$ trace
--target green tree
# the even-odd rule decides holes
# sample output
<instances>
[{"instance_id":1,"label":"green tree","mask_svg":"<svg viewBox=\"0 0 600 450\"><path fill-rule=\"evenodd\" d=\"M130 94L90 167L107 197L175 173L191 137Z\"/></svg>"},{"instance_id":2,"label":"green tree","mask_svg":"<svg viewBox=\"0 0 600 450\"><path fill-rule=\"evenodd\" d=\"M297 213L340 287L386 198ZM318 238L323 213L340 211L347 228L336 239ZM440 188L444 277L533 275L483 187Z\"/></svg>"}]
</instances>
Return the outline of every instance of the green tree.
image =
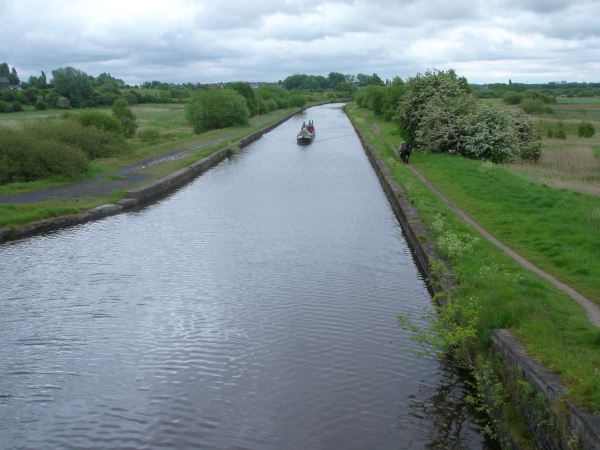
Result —
<instances>
[{"instance_id":1,"label":"green tree","mask_svg":"<svg viewBox=\"0 0 600 450\"><path fill-rule=\"evenodd\" d=\"M197 93L188 104L186 110L186 115L190 124L192 125L194 132L199 134L212 129L228 127L234 125L243 125L248 123L249 113L245 98L236 91L232 89L209 89Z\"/></svg>"},{"instance_id":2,"label":"green tree","mask_svg":"<svg viewBox=\"0 0 600 450\"><path fill-rule=\"evenodd\" d=\"M435 70L409 78L405 84L405 91L399 104L395 118L405 138L410 142L415 141L418 130L421 126L426 110L429 118L437 116L442 117L446 113L453 117L460 117L473 110L475 101L467 81L464 77L458 77L454 70L443 71ZM439 151L447 151L447 145L453 146L449 143L441 146ZM459 142L454 137L451 142ZM432 120L431 127L437 124Z\"/></svg>"},{"instance_id":3,"label":"green tree","mask_svg":"<svg viewBox=\"0 0 600 450\"><path fill-rule=\"evenodd\" d=\"M0 66L0 77L6 77L8 78L10 74L10 68L6 62L3 62Z\"/></svg>"},{"instance_id":4,"label":"green tree","mask_svg":"<svg viewBox=\"0 0 600 450\"><path fill-rule=\"evenodd\" d=\"M8 74L8 79L10 84L15 86L20 84L20 80L19 78L15 67L13 67L9 75Z\"/></svg>"},{"instance_id":5,"label":"green tree","mask_svg":"<svg viewBox=\"0 0 600 450\"><path fill-rule=\"evenodd\" d=\"M507 91L503 96L503 101L504 103L513 105L516 104L520 104L522 100L523 96L521 94L514 91Z\"/></svg>"},{"instance_id":6,"label":"green tree","mask_svg":"<svg viewBox=\"0 0 600 450\"><path fill-rule=\"evenodd\" d=\"M53 78L53 82L56 92L63 96L68 98L74 107L82 106L86 106L88 100L90 100L93 94L93 88L88 75L84 72L72 67L66 67L62 68L58 68L52 72Z\"/></svg>"},{"instance_id":7,"label":"green tree","mask_svg":"<svg viewBox=\"0 0 600 450\"><path fill-rule=\"evenodd\" d=\"M581 137L589 138L594 136L595 132L595 128L594 127L591 123L587 122L583 121L585 122L581 122L578 126L578 136Z\"/></svg>"},{"instance_id":8,"label":"green tree","mask_svg":"<svg viewBox=\"0 0 600 450\"><path fill-rule=\"evenodd\" d=\"M336 89L339 84L342 83L346 82L346 79L344 75L340 73L336 72L330 72L327 78L329 86L333 89ZM345 90L347 89L343 89L341 90Z\"/></svg>"},{"instance_id":9,"label":"green tree","mask_svg":"<svg viewBox=\"0 0 600 450\"><path fill-rule=\"evenodd\" d=\"M250 115L253 116L257 114L259 109L258 101L254 90L249 83L245 82L234 82L232 83L228 83L226 87L233 89L245 98Z\"/></svg>"},{"instance_id":10,"label":"green tree","mask_svg":"<svg viewBox=\"0 0 600 450\"><path fill-rule=\"evenodd\" d=\"M116 99L111 108L114 116L121 122L124 131L125 137L130 138L134 136L138 126L136 122L136 116L132 111L130 107L128 102L124 99Z\"/></svg>"}]
</instances>

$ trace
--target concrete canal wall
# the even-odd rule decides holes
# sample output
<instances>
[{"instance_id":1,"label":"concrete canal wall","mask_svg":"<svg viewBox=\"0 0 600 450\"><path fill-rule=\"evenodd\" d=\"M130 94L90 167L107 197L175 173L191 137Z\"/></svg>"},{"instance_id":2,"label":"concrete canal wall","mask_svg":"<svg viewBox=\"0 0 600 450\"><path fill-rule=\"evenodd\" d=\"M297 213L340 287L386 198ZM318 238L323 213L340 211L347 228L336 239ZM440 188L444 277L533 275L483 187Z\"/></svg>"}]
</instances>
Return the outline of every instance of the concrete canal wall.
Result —
<instances>
[{"instance_id":1,"label":"concrete canal wall","mask_svg":"<svg viewBox=\"0 0 600 450\"><path fill-rule=\"evenodd\" d=\"M506 368L503 375L505 386L519 409L524 417L533 440L537 447L545 449L585 449L600 450L600 416L587 413L567 400L565 396L566 388L556 376L527 354L509 330L497 329L492 332L492 349ZM378 177L402 228L417 263L429 282L431 290L439 294L453 286L452 276L448 269L442 273L433 273L430 262L442 260L434 247L434 241L425 224L420 219L417 212L406 196L405 191L397 182L380 154L360 129L352 124ZM518 392L521 380L528 382L533 391L524 397L522 392ZM512 441L508 444L514 448L520 448L516 442Z\"/></svg>"}]
</instances>

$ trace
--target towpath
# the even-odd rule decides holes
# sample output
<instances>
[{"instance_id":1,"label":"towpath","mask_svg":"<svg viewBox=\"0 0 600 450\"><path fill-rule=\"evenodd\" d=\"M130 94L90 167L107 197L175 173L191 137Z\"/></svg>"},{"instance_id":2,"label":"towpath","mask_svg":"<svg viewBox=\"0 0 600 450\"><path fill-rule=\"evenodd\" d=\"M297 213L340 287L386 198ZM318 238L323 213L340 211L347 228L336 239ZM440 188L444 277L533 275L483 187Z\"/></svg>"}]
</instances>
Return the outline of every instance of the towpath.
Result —
<instances>
[{"instance_id":1,"label":"towpath","mask_svg":"<svg viewBox=\"0 0 600 450\"><path fill-rule=\"evenodd\" d=\"M591 324L600 329L600 308L598 304L589 299L574 289L538 267L495 237L468 214L460 208L440 191L420 172L413 165L408 165L408 167L416 177L420 179L426 187L430 190L455 213L474 228L486 239L509 256L524 268L536 274L549 282L558 289L566 294L582 306ZM381 130L373 124L369 124L374 133L381 137ZM390 142L386 143L392 148Z\"/></svg>"}]
</instances>

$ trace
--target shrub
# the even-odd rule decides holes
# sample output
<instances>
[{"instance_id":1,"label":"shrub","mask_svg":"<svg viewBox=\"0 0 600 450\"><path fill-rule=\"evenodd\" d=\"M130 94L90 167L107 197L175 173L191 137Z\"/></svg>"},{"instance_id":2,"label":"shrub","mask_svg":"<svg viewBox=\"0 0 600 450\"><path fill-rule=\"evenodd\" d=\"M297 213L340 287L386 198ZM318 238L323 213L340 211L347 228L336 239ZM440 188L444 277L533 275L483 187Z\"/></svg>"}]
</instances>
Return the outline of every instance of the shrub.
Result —
<instances>
[{"instance_id":1,"label":"shrub","mask_svg":"<svg viewBox=\"0 0 600 450\"><path fill-rule=\"evenodd\" d=\"M125 137L129 138L133 137L138 126L136 122L136 118L134 114L131 110L128 102L124 99L117 99L112 106L112 111L114 115L121 123L124 131Z\"/></svg>"},{"instance_id":2,"label":"shrub","mask_svg":"<svg viewBox=\"0 0 600 450\"><path fill-rule=\"evenodd\" d=\"M542 150L542 142L540 137L529 118L518 110L510 110L512 121L517 134L520 159L533 160L537 160L541 156Z\"/></svg>"},{"instance_id":3,"label":"shrub","mask_svg":"<svg viewBox=\"0 0 600 450\"><path fill-rule=\"evenodd\" d=\"M459 153L460 149L463 132L463 127L462 118L469 107L464 104L464 101L469 101L465 98L461 98L450 101L448 101L435 97L420 107L420 121L419 126L416 130L415 137L413 141L417 148L435 152L440 152Z\"/></svg>"},{"instance_id":4,"label":"shrub","mask_svg":"<svg viewBox=\"0 0 600 450\"><path fill-rule=\"evenodd\" d=\"M247 106L251 116L256 115L259 111L259 106L256 94L254 90L249 83L245 82L236 82L232 83L228 83L226 87L236 91L246 99Z\"/></svg>"},{"instance_id":5,"label":"shrub","mask_svg":"<svg viewBox=\"0 0 600 450\"><path fill-rule=\"evenodd\" d=\"M507 112L489 107L480 107L477 111L464 117L463 121L464 133L462 140L462 150L465 155L475 159L483 159L498 163L511 160L517 153L519 141L518 134L511 116Z\"/></svg>"},{"instance_id":6,"label":"shrub","mask_svg":"<svg viewBox=\"0 0 600 450\"><path fill-rule=\"evenodd\" d=\"M523 98L525 99L538 100L544 103L556 103L556 97L550 94L548 94L539 90L528 90L523 93Z\"/></svg>"},{"instance_id":7,"label":"shrub","mask_svg":"<svg viewBox=\"0 0 600 450\"><path fill-rule=\"evenodd\" d=\"M56 101L56 106L59 108L63 109L67 109L71 108L71 104L70 100L66 97L59 97Z\"/></svg>"},{"instance_id":8,"label":"shrub","mask_svg":"<svg viewBox=\"0 0 600 450\"><path fill-rule=\"evenodd\" d=\"M544 114L550 115L554 115L555 113L554 109L550 106L546 105L544 107Z\"/></svg>"},{"instance_id":9,"label":"shrub","mask_svg":"<svg viewBox=\"0 0 600 450\"><path fill-rule=\"evenodd\" d=\"M595 135L595 129L594 127L591 123L587 122L582 122L578 127L578 136L581 137L589 138Z\"/></svg>"},{"instance_id":10,"label":"shrub","mask_svg":"<svg viewBox=\"0 0 600 450\"><path fill-rule=\"evenodd\" d=\"M521 104L521 108L525 113L532 114L552 114L553 112L552 108L544 104L544 102L538 99L525 99Z\"/></svg>"},{"instance_id":11,"label":"shrub","mask_svg":"<svg viewBox=\"0 0 600 450\"><path fill-rule=\"evenodd\" d=\"M38 121L25 125L24 130L32 135L42 139L51 140L68 144L81 150L91 159L113 156L124 153L127 149L126 145L122 137L116 135L92 126L86 128L78 122L72 119L47 119Z\"/></svg>"},{"instance_id":12,"label":"shrub","mask_svg":"<svg viewBox=\"0 0 600 450\"><path fill-rule=\"evenodd\" d=\"M513 105L516 104L520 104L522 100L522 95L516 92L513 91L509 91L505 93L503 97L503 101L504 103Z\"/></svg>"},{"instance_id":13,"label":"shrub","mask_svg":"<svg viewBox=\"0 0 600 450\"><path fill-rule=\"evenodd\" d=\"M29 181L56 175L73 176L85 172L89 166L89 162L82 151L70 145L50 140L37 138L21 130L14 130L4 127L0 127L0 184L17 181Z\"/></svg>"},{"instance_id":14,"label":"shrub","mask_svg":"<svg viewBox=\"0 0 600 450\"><path fill-rule=\"evenodd\" d=\"M554 134L554 137L557 139L566 139L567 137L566 133L564 129L560 128L561 129L556 130Z\"/></svg>"},{"instance_id":15,"label":"shrub","mask_svg":"<svg viewBox=\"0 0 600 450\"><path fill-rule=\"evenodd\" d=\"M212 129L228 127L227 126L248 124L249 114L245 98L235 91L230 89L209 89L197 93L188 104L186 108L186 115L189 122L192 126L195 133L201 133Z\"/></svg>"},{"instance_id":16,"label":"shrub","mask_svg":"<svg viewBox=\"0 0 600 450\"><path fill-rule=\"evenodd\" d=\"M122 123L114 116L98 111L83 111L71 116L72 118L83 126L88 127L92 126L110 133L122 136L124 135L124 129Z\"/></svg>"},{"instance_id":17,"label":"shrub","mask_svg":"<svg viewBox=\"0 0 600 450\"><path fill-rule=\"evenodd\" d=\"M36 110L43 110L47 109L47 105L41 97L38 97L37 101L36 101L34 106Z\"/></svg>"},{"instance_id":18,"label":"shrub","mask_svg":"<svg viewBox=\"0 0 600 450\"><path fill-rule=\"evenodd\" d=\"M299 93L294 93L289 96L288 101L287 103L288 107L297 107L299 108L304 106L307 102L307 100L305 96Z\"/></svg>"},{"instance_id":19,"label":"shrub","mask_svg":"<svg viewBox=\"0 0 600 450\"><path fill-rule=\"evenodd\" d=\"M16 101L12 103L12 111L14 112L18 112L23 111L23 107L21 103L18 101Z\"/></svg>"},{"instance_id":20,"label":"shrub","mask_svg":"<svg viewBox=\"0 0 600 450\"><path fill-rule=\"evenodd\" d=\"M474 109L474 98L470 95L471 90L466 79L462 77L458 77L453 70L443 71L429 71L424 74L418 74L406 82L404 86L404 93L398 103L398 111L395 118L399 125L403 135L409 141L414 141L421 124L425 110L430 109L431 105L438 105L444 109L453 110L456 114L461 116ZM435 99L435 104L431 102Z\"/></svg>"},{"instance_id":21,"label":"shrub","mask_svg":"<svg viewBox=\"0 0 600 450\"><path fill-rule=\"evenodd\" d=\"M158 141L160 137L160 133L158 129L154 128L143 128L145 129L138 130L137 135L138 138L143 142L149 143Z\"/></svg>"},{"instance_id":22,"label":"shrub","mask_svg":"<svg viewBox=\"0 0 600 450\"><path fill-rule=\"evenodd\" d=\"M519 157L524 160L528 160L535 161L539 159L542 153L542 144L540 140L535 142L531 142L525 143L520 145L519 150Z\"/></svg>"}]
</instances>

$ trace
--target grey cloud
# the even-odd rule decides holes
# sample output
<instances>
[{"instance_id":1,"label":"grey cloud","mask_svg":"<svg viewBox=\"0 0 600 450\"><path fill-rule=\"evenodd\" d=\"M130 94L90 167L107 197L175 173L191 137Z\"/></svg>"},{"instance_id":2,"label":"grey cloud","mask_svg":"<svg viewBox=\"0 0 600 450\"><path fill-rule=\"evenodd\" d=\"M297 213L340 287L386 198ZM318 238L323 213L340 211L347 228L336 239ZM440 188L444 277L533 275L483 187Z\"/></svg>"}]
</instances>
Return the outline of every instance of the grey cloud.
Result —
<instances>
[{"instance_id":1,"label":"grey cloud","mask_svg":"<svg viewBox=\"0 0 600 450\"><path fill-rule=\"evenodd\" d=\"M432 67L455 67L477 83L512 74L513 81L524 75L531 80L561 75L565 78L597 77L592 61L598 61L600 31L595 22L600 13L600 5L597 1L529 0L430 1L346 0L240 0L214 1L174 0L156 4L138 0L82 0L76 3L66 0L40 1L0 0L0 18L6 35L19 38L0 41L0 53L10 65L15 65L22 77L71 64L93 75L106 71L134 83L150 79L178 82L201 82L238 79L276 80L297 72L326 74L331 71L377 73L385 79L397 75L405 77ZM557 61L562 61L564 66L557 70Z\"/></svg>"}]
</instances>

